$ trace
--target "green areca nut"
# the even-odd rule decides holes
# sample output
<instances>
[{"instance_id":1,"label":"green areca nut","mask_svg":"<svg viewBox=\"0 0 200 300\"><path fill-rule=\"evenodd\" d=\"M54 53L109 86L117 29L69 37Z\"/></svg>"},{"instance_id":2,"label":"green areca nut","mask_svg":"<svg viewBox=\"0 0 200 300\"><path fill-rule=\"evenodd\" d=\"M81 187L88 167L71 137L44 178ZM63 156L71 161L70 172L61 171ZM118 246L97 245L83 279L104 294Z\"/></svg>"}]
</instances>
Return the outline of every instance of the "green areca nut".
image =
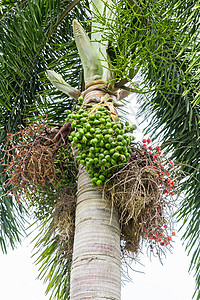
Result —
<instances>
[{"instance_id":1,"label":"green areca nut","mask_svg":"<svg viewBox=\"0 0 200 300\"><path fill-rule=\"evenodd\" d=\"M83 110L84 106L80 107L82 99L84 98L80 97L79 105L76 106L77 111L75 113L67 112L68 114L67 120L71 123L73 130L69 136L69 140L72 146L77 148L78 153L77 160L86 167L89 176L92 180L92 186L102 186L113 174L119 168L117 164L126 163L131 156L131 148L128 146L131 138L127 136L125 132L135 129L135 125L131 127L128 123L122 124L119 120L115 123L110 116L108 110L104 107L98 106L96 110L92 108L92 110Z\"/></svg>"}]
</instances>

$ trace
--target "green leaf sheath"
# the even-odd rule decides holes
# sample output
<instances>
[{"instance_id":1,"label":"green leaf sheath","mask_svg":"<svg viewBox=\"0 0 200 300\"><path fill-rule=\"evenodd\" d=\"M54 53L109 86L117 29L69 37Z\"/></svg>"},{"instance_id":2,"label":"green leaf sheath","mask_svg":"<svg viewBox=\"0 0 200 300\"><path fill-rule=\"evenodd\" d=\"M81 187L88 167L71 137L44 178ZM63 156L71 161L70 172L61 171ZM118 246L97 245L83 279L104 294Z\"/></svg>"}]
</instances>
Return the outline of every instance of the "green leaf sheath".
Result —
<instances>
[{"instance_id":1,"label":"green leaf sheath","mask_svg":"<svg viewBox=\"0 0 200 300\"><path fill-rule=\"evenodd\" d=\"M103 71L100 60L99 59L98 54L90 41L89 37L88 36L83 28L76 19L73 22L73 27L75 40L78 51L83 65L85 82L87 84L97 80L102 79Z\"/></svg>"}]
</instances>

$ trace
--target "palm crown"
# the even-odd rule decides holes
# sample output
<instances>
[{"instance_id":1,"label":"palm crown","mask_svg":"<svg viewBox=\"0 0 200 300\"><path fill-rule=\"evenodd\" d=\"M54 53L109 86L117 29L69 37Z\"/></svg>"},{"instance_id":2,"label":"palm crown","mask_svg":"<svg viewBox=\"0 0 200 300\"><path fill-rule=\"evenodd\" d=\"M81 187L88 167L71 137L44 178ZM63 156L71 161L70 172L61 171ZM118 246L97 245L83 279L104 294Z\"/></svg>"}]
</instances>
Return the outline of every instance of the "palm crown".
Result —
<instances>
[{"instance_id":1,"label":"palm crown","mask_svg":"<svg viewBox=\"0 0 200 300\"><path fill-rule=\"evenodd\" d=\"M185 196L178 213L176 217L183 219L185 227L184 239L189 252L194 252L190 267L195 269L197 287L196 291L198 300L200 296L198 288L200 272L199 265L199 190L199 121L199 72L198 68L199 34L198 30L199 26L199 3L192 1L183 2L177 1L161 1L155 5L155 1L111 1L111 11L116 11L115 18L99 13L95 4L92 15L90 10L88 1L67 1L51 0L9 1L3 0L1 6L1 25L0 30L1 40L0 75L1 133L0 138L2 151L5 145L7 133L15 133L20 125L25 126L36 121L40 118L41 114L47 116L50 122L64 123L66 118L66 110L73 108L77 101L63 93L54 89L44 74L48 68L61 74L69 85L81 91L84 89L84 77L81 63L75 43L72 28L72 22L75 18L81 22L87 32L91 32L91 19L93 23L92 34L96 32L97 42L107 47L107 51L102 53L101 62L111 71L108 80L111 89L116 90L120 88L130 91L137 90L141 100L140 113L145 115L150 121L146 130L155 138L162 137L162 146L171 157L179 163L186 176L180 186ZM0 240L2 249L6 253L6 244L10 243L13 247L20 238L26 213L25 209L19 204L7 193L4 184L7 179L2 163L1 168L1 235ZM47 217L40 223L43 230L43 236L37 244L42 250L43 257L48 256L48 266L44 265L41 274L41 278L46 269L50 268L49 272L51 280L48 289L53 288L54 295L63 299L68 297L68 293L64 292L66 284L69 280L69 266L58 269L61 262L58 255L55 259L51 254L56 250L56 239L52 239L47 233L49 224L53 221ZM138 73L140 77L140 88L133 83ZM98 32L104 31L99 40ZM128 81L131 85L127 87ZM0 154L3 157L3 150Z\"/></svg>"}]
</instances>

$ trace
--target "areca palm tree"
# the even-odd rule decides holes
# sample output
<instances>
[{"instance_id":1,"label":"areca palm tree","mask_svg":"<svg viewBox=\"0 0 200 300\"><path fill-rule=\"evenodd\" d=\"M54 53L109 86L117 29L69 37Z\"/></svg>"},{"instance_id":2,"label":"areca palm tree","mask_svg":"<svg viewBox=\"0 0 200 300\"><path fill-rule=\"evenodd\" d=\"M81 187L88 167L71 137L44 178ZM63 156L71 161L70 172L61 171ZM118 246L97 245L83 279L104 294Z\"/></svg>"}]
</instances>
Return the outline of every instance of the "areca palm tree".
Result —
<instances>
[{"instance_id":1,"label":"areca palm tree","mask_svg":"<svg viewBox=\"0 0 200 300\"><path fill-rule=\"evenodd\" d=\"M84 1L31 0L27 1L2 1L1 12L1 56L0 60L1 76L0 86L1 90L1 150L5 148L6 134L18 131L18 125L25 126L31 122L36 122L39 115L46 114L50 122L64 123L66 118L66 109L72 110L78 101L69 96L78 90L82 92L90 86L106 84L109 92L128 91L124 95L136 90L142 99L141 111L149 120L148 132L155 138L162 137L163 149L180 164L183 171L187 174L187 178L181 184L181 189L185 195L178 214L186 224L184 238L189 252L193 251L191 267L196 269L197 299L200 299L199 288L199 177L199 93L197 88L199 80L198 60L195 56L199 50L198 14L199 4L193 1L161 1L156 4L152 1L95 1L91 3ZM40 217L42 233L37 244L42 252L38 260L43 263L41 269L41 277L45 278L46 271L50 279L48 288L57 299L67 299L69 295L69 281L71 272L71 299L79 299L91 290L95 291L96 298L120 299L120 240L119 217L114 209L111 221L109 206L105 208L101 193L96 187L92 187L86 171L79 169L75 238L72 265L66 265L61 258L58 245L52 224L52 210ZM27 212L6 190L5 183L8 175L3 171L4 167L2 162L1 169L1 247L6 252L6 243L10 242L12 246L19 240L24 217ZM54 90L45 75L47 69L53 70L62 75L67 84L61 80L60 84L62 92ZM91 43L84 33L80 33L81 28L76 21L73 34L72 23L75 18L82 24L91 37L94 47L90 47ZM140 88L133 83L137 74L140 74ZM91 101L98 98L97 92L94 88ZM6 160L10 160L1 151L1 156ZM101 267L102 256L104 263ZM109 269L114 270L110 274Z\"/></svg>"}]
</instances>

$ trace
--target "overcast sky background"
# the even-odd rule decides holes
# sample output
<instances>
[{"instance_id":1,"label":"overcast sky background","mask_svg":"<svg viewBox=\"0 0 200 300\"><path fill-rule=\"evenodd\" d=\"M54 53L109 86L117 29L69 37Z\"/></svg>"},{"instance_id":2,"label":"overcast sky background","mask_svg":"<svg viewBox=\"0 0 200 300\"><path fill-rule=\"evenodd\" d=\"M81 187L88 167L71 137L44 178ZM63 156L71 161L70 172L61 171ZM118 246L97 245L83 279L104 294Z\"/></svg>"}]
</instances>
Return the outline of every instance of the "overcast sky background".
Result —
<instances>
[{"instance_id":1,"label":"overcast sky background","mask_svg":"<svg viewBox=\"0 0 200 300\"><path fill-rule=\"evenodd\" d=\"M185 252L178 237L174 237L174 244L173 255L169 251L166 258L163 259L163 264L162 266L157 258L153 258L152 261L145 255L140 255L140 261L144 266L137 263L132 264L133 269L144 272L146 274L135 272L129 269L129 275L132 279L132 282L127 283L122 288L122 300L187 300L191 300L194 290L195 284L193 276L188 274L188 271L190 259ZM41 281L36 279L38 272L38 266L34 266L34 259L30 259L31 255L32 247L30 244L31 237L23 241L22 245L13 251L10 248L7 255L0 254L0 300L46 300L50 298L45 295L45 287Z\"/></svg>"},{"instance_id":2,"label":"overcast sky background","mask_svg":"<svg viewBox=\"0 0 200 300\"><path fill-rule=\"evenodd\" d=\"M158 259L153 257L151 262L146 253L146 249L143 249L144 255L140 255L139 259L143 266L138 263L133 263L131 267L137 271L136 273L129 268L129 275L132 279L132 281L125 284L122 288L122 300L192 300L192 296L195 289L195 281L192 275L188 274L189 263L192 258L187 256L180 240L181 234L173 238L174 244L173 255L169 251L167 254L167 258L163 258L163 265L161 265ZM24 240L21 246L18 246L16 250L8 249L8 255L3 255L0 251L0 300L45 300L49 299L49 296L45 296L45 287L41 281L36 280L38 273L38 266L34 266L34 259L31 259L33 245L30 245L31 238L29 238ZM129 115L129 120L138 125L141 119L134 121L136 116L137 106L134 101L128 106ZM141 127L139 127L136 135L138 140L142 141L143 135L142 137ZM137 272L139 271L144 272L145 274Z\"/></svg>"}]
</instances>

